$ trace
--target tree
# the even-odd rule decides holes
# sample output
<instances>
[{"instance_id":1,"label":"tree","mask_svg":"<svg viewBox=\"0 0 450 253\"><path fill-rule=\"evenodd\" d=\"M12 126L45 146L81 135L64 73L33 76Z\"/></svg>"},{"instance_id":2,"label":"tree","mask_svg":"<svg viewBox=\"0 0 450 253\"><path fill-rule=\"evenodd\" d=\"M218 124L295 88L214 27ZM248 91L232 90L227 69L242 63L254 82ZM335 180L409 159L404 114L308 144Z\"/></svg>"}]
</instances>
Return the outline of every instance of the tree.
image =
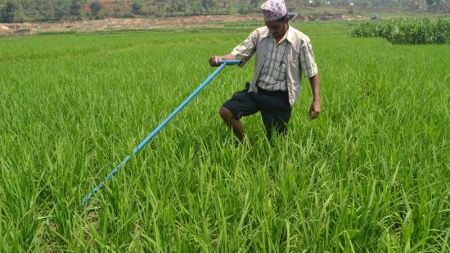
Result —
<instances>
[{"instance_id":1,"label":"tree","mask_svg":"<svg viewBox=\"0 0 450 253\"><path fill-rule=\"evenodd\" d=\"M69 10L70 2L67 0L55 0L54 3L54 15L57 20L61 20L66 19L69 15Z\"/></svg>"},{"instance_id":2,"label":"tree","mask_svg":"<svg viewBox=\"0 0 450 253\"><path fill-rule=\"evenodd\" d=\"M428 6L429 10L434 10L435 12L438 8L441 2L441 0L426 0L426 2Z\"/></svg>"},{"instance_id":3,"label":"tree","mask_svg":"<svg viewBox=\"0 0 450 253\"><path fill-rule=\"evenodd\" d=\"M1 11L2 22L10 23L14 21L14 17L15 13L16 5L14 2L10 1L8 1L5 5L3 9Z\"/></svg>"},{"instance_id":4,"label":"tree","mask_svg":"<svg viewBox=\"0 0 450 253\"><path fill-rule=\"evenodd\" d=\"M91 16L94 18L98 19L99 17L99 12L100 12L102 8L102 4L97 0L90 3L89 7L91 11Z\"/></svg>"},{"instance_id":5,"label":"tree","mask_svg":"<svg viewBox=\"0 0 450 253\"><path fill-rule=\"evenodd\" d=\"M138 2L134 2L132 5L132 13L137 15L141 14L141 12L142 4Z\"/></svg>"},{"instance_id":6,"label":"tree","mask_svg":"<svg viewBox=\"0 0 450 253\"><path fill-rule=\"evenodd\" d=\"M164 17L166 14L166 0L154 0L152 4L151 1L148 1L148 5L154 5L152 6L156 7L155 12L156 10L155 14L156 16L160 16ZM149 7L151 6L147 6Z\"/></svg>"},{"instance_id":7,"label":"tree","mask_svg":"<svg viewBox=\"0 0 450 253\"><path fill-rule=\"evenodd\" d=\"M82 15L81 11L84 6L85 2L85 0L72 0L70 6L69 11L71 18L72 19L76 20L80 20L82 19Z\"/></svg>"},{"instance_id":8,"label":"tree","mask_svg":"<svg viewBox=\"0 0 450 253\"><path fill-rule=\"evenodd\" d=\"M185 11L185 2L182 0L172 0L168 2L167 11L169 13L177 13L175 14L183 13L184 15Z\"/></svg>"},{"instance_id":9,"label":"tree","mask_svg":"<svg viewBox=\"0 0 450 253\"><path fill-rule=\"evenodd\" d=\"M23 22L25 19L25 15L23 9L23 8L20 2L12 0L8 0L5 5L3 9L1 11L1 19L2 21L7 23L16 22Z\"/></svg>"},{"instance_id":10,"label":"tree","mask_svg":"<svg viewBox=\"0 0 450 253\"><path fill-rule=\"evenodd\" d=\"M55 14L54 5L54 1L52 0L36 0L35 6L36 10L36 18L39 20L44 21L49 20L54 18Z\"/></svg>"},{"instance_id":11,"label":"tree","mask_svg":"<svg viewBox=\"0 0 450 253\"><path fill-rule=\"evenodd\" d=\"M216 6L216 1L214 0L201 0L202 12L202 14L207 14L211 11L209 9Z\"/></svg>"}]
</instances>

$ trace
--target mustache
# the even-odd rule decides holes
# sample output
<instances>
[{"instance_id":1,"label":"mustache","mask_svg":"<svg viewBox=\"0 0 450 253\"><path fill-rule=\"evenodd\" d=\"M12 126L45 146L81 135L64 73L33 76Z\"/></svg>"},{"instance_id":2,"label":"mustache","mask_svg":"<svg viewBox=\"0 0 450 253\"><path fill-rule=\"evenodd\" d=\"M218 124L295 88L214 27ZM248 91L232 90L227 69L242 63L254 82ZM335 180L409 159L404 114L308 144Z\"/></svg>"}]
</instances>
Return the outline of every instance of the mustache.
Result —
<instances>
[{"instance_id":1,"label":"mustache","mask_svg":"<svg viewBox=\"0 0 450 253\"><path fill-rule=\"evenodd\" d=\"M271 32L272 37L273 36L278 36L282 34L279 32Z\"/></svg>"}]
</instances>

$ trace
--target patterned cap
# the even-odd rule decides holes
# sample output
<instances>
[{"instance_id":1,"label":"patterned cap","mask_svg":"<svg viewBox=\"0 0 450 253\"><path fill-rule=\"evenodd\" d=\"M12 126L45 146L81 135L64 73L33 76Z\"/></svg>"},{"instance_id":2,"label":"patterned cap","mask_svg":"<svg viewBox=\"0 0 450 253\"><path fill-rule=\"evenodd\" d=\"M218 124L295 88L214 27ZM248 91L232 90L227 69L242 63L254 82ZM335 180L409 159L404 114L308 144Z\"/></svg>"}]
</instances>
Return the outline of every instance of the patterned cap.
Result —
<instances>
[{"instance_id":1,"label":"patterned cap","mask_svg":"<svg viewBox=\"0 0 450 253\"><path fill-rule=\"evenodd\" d=\"M287 14L287 11L286 6L284 0L268 0L261 5L261 9L263 10L264 18L265 21L274 21L279 19L283 17Z\"/></svg>"}]
</instances>

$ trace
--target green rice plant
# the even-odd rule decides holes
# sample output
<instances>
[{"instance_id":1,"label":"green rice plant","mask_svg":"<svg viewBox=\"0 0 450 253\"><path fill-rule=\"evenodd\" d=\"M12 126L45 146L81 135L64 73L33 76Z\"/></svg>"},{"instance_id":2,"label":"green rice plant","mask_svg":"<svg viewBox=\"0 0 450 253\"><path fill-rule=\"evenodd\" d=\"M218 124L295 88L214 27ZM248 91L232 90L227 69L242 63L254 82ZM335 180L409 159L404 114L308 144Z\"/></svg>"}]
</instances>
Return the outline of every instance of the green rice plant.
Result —
<instances>
[{"instance_id":1,"label":"green rice plant","mask_svg":"<svg viewBox=\"0 0 450 253\"><path fill-rule=\"evenodd\" d=\"M450 20L442 18L435 19L425 18L405 18L401 19L392 19L379 21L365 22L349 30L350 35L354 37L382 37L395 44L443 44L448 43L450 31Z\"/></svg>"},{"instance_id":2,"label":"green rice plant","mask_svg":"<svg viewBox=\"0 0 450 253\"><path fill-rule=\"evenodd\" d=\"M449 45L393 45L380 38L363 38L356 40L346 35L347 24L293 24L311 37L319 69L321 81L322 112L318 120L309 121L307 113L311 98L307 80L303 80L301 99L294 106L287 136L275 138L272 144L265 139L265 131L258 116L242 119L250 141L239 146L219 117L218 109L237 89L242 89L252 74L252 62L244 68L228 67L207 87L136 157L85 208L80 205L81 199L127 154L213 70L207 62L210 55L228 52L248 35L250 27L218 31L160 31L54 35L0 38L0 169L0 252L11 252L329 252L448 252L450 235L449 98Z\"/></svg>"}]
</instances>

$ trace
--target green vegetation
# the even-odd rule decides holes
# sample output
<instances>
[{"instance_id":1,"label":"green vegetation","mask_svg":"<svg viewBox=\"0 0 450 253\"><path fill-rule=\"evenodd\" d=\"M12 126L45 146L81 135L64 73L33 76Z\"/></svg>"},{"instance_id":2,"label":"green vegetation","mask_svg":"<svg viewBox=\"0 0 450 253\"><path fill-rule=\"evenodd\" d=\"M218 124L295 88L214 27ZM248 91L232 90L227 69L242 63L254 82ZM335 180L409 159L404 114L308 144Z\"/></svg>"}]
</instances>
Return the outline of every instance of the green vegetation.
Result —
<instances>
[{"instance_id":1,"label":"green vegetation","mask_svg":"<svg viewBox=\"0 0 450 253\"><path fill-rule=\"evenodd\" d=\"M227 53L248 35L252 28L190 32L134 32L91 34L72 34L0 38L0 208L0 252L112 252L303 252L448 252L450 248L450 161L449 152L450 100L449 45L393 45L380 38L350 38L346 33L348 26L344 24L297 24L293 24L311 37L321 74L322 114L318 120L310 121L307 114L311 98L308 82L304 80L301 98L294 108L288 135L268 145L260 118L256 116L243 120L250 140L246 145L238 145L219 117L217 108L252 77L252 64L244 68L228 67L208 86L136 157L84 208L80 206L81 199L193 90L214 70L206 63L210 55Z\"/></svg>"},{"instance_id":2,"label":"green vegetation","mask_svg":"<svg viewBox=\"0 0 450 253\"><path fill-rule=\"evenodd\" d=\"M221 0L172 0L168 1L158 0L72 0L0 0L0 22L52 21L61 20L99 19L108 17L121 18L148 17L170 17L177 16L239 14L261 14L260 6L264 0L241 0L237 1ZM312 1L308 0L285 0L290 10L299 12L302 16L306 17L312 13L340 13L361 14L374 11L378 14L382 13L389 15L398 15L398 11L412 13L416 15L431 15L435 13L448 13L450 5L448 0L398 0L394 1L378 0L316 0Z\"/></svg>"},{"instance_id":3,"label":"green vegetation","mask_svg":"<svg viewBox=\"0 0 450 253\"><path fill-rule=\"evenodd\" d=\"M405 18L401 19L393 19L380 21L364 22L355 27L350 30L350 35L354 37L382 37L395 44L443 44L449 42L450 30L450 19L444 19L440 18L436 19L424 18Z\"/></svg>"}]
</instances>

